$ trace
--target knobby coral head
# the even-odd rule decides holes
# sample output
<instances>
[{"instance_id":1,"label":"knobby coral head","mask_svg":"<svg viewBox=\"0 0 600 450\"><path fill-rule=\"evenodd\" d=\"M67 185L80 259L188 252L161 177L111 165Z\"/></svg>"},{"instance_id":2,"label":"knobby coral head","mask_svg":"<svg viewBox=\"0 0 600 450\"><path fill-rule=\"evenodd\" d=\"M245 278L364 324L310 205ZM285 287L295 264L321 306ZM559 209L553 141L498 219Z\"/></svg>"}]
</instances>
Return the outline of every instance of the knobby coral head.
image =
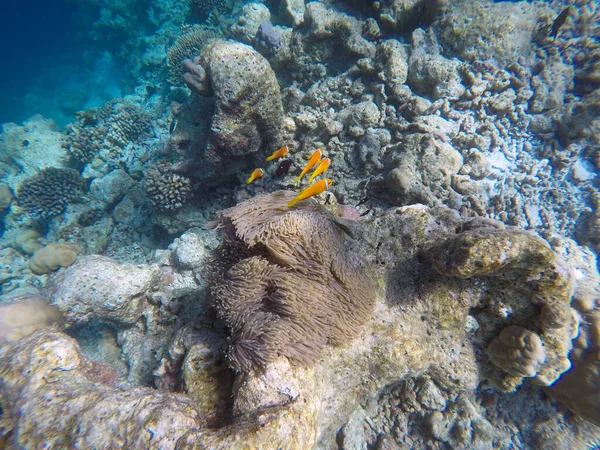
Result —
<instances>
[{"instance_id":1,"label":"knobby coral head","mask_svg":"<svg viewBox=\"0 0 600 450\"><path fill-rule=\"evenodd\" d=\"M360 261L345 250L343 232L336 226L330 212L313 201L305 201L290 209L287 204L296 194L290 191L282 191L255 197L217 214L217 218L211 225L224 231L225 242L218 253L222 261L215 260L216 270L212 279L211 290L218 313L228 326L232 335L229 356L234 369L243 370L265 366L278 355L284 355L295 361L309 364L317 359L326 344L338 345L347 343L355 337L373 309L375 296L371 282L364 272Z\"/></svg>"}]
</instances>

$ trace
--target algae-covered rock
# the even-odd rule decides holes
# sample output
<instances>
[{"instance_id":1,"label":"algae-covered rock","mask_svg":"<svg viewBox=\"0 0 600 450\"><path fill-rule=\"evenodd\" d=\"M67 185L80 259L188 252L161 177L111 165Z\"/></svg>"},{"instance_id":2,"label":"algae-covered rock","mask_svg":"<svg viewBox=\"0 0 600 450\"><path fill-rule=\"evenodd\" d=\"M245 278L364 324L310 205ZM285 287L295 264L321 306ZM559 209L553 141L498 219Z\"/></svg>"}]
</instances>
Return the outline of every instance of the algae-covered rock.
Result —
<instances>
[{"instance_id":1,"label":"algae-covered rock","mask_svg":"<svg viewBox=\"0 0 600 450\"><path fill-rule=\"evenodd\" d=\"M209 78L216 100L216 110L212 119L207 157L212 162L225 162L230 157L242 156L255 153L269 144L277 145L283 122L283 110L279 85L268 61L251 47L234 41L216 41L203 50L200 60Z\"/></svg>"},{"instance_id":2,"label":"algae-covered rock","mask_svg":"<svg viewBox=\"0 0 600 450\"><path fill-rule=\"evenodd\" d=\"M120 448L124 446L151 449L174 449L179 437L200 424L201 418L190 401L183 397L171 394L165 395L148 388L135 388L124 390L103 383L102 369L83 355L79 346L73 339L62 333L43 330L39 330L29 336L0 350L0 401L4 410L2 415L7 415L15 426L8 439L9 448L38 448L42 447L65 448L73 447L86 448Z\"/></svg>"},{"instance_id":3,"label":"algae-covered rock","mask_svg":"<svg viewBox=\"0 0 600 450\"><path fill-rule=\"evenodd\" d=\"M504 301L507 315L522 326L505 328L488 348L491 360L508 374L497 380L504 390L512 390L522 382L523 377L534 377L536 383L546 386L551 385L571 366L568 355L572 347L571 340L577 332L578 322L573 316L569 307L574 291L575 276L569 266L556 255L545 241L533 234L511 228L482 226L469 229L448 239L432 252L436 255L432 262L437 271L447 276L466 278L481 276L499 278L498 288L506 289L520 285L527 289L514 297L505 294Z\"/></svg>"}]
</instances>

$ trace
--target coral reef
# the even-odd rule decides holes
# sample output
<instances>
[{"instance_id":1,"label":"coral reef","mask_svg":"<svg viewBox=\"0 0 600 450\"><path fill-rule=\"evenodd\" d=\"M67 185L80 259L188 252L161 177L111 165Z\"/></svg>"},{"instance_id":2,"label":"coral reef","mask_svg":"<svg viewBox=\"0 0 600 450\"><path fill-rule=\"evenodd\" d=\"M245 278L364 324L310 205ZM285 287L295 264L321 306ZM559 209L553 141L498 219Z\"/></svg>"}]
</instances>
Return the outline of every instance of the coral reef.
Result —
<instances>
[{"instance_id":1,"label":"coral reef","mask_svg":"<svg viewBox=\"0 0 600 450\"><path fill-rule=\"evenodd\" d=\"M75 10L77 45L61 47L59 58L50 54L24 95L4 88L4 108L18 122L32 112L45 114L0 128L0 448L53 447L123 448L458 448L597 448L600 438L598 283L600 134L599 13L596 1L504 2L491 0L263 1L204 0L147 2L140 0L84 0ZM317 147L330 162L331 190L289 209L284 201L305 187L293 181ZM272 164L264 158L285 144L290 153ZM263 169L264 177L250 185L243 182L255 168ZM39 63L33 46L22 54ZM206 226L216 216L217 231Z\"/></svg>"},{"instance_id":2,"label":"coral reef","mask_svg":"<svg viewBox=\"0 0 600 450\"><path fill-rule=\"evenodd\" d=\"M175 334L163 364L156 373L166 390L183 390L188 396L167 394L140 387L123 389L97 381L112 379L104 365L87 359L73 340L61 333L40 330L0 350L0 394L10 430L9 442L26 446L51 432L55 443L74 435L89 445L111 447L126 437L120 435L140 423L154 433L141 433L136 439L149 448L196 448L200 445L215 448L234 448L244 444L253 448L303 448L335 446L336 439L368 445L384 442L394 445L413 443L419 449L428 441L466 447L500 442L500 448L509 448L520 425L519 414L527 414L532 425L579 427L579 441L594 439L598 432L576 423L553 405L528 401L532 394L525 387L516 393L521 402L501 407L511 421L498 423L494 410L483 405L506 401L498 394L475 390L481 375L478 355L489 335L513 319L500 316L486 322L485 315L499 310L496 300L504 288L485 282L484 276L478 284L469 279L442 277L428 264L414 265L414 259L438 251L439 241L460 239L452 234L463 222L448 210L411 207L391 211L377 219L378 226L363 228L361 239L347 243L355 250L382 261L369 269L384 296L376 303L374 319L366 323L360 338L341 348L329 348L311 368L291 366L285 357L276 357L264 370L238 373L234 384L215 352L223 342L202 326L184 326ZM112 433L102 433L87 426L89 413L111 418ZM203 244L189 235L173 248L182 256L187 242L196 250ZM525 300L528 282L525 277L514 277L515 293ZM171 419L158 429L143 418L155 417L159 410ZM41 409L38 403L40 388L52 399L74 398L78 402L50 401ZM469 326L467 318L475 301L479 304L476 315L480 328ZM538 439L533 430L520 435L525 446ZM56 425L55 407L73 420ZM395 236L390 245L375 248L388 232ZM464 230L489 229L481 224L463 224ZM263 235L250 234L246 237L258 243ZM52 384L37 374L52 374ZM31 372L23 377L23 367L31 367ZM185 267L202 267L191 260ZM76 406L85 403L87 414ZM233 405L226 400L231 391ZM172 443L159 439L167 435ZM272 218L259 215L267 223ZM82 277L73 273L73 281ZM35 421L36 427L24 426ZM525 257L514 261L530 261Z\"/></svg>"},{"instance_id":3,"label":"coral reef","mask_svg":"<svg viewBox=\"0 0 600 450\"><path fill-rule=\"evenodd\" d=\"M600 394L597 388L597 384L600 377L600 360L598 351L600 347L600 309L599 296L596 291L583 291L575 295L573 305L575 309L582 316L578 335L573 343L573 350L568 357L574 366L571 370L563 374L559 380L547 390L552 397L559 400L575 413L585 418L597 426L600 426Z\"/></svg>"},{"instance_id":4,"label":"coral reef","mask_svg":"<svg viewBox=\"0 0 600 450\"><path fill-rule=\"evenodd\" d=\"M40 218L47 219L64 213L70 203L80 200L83 192L84 185L84 181L79 172L73 169L61 169L49 167L41 170L37 173L27 178L22 182L17 191L17 201L27 215L33 218Z\"/></svg>"},{"instance_id":5,"label":"coral reef","mask_svg":"<svg viewBox=\"0 0 600 450\"><path fill-rule=\"evenodd\" d=\"M221 212L214 226L224 228L231 247L223 249L223 254L235 253L236 240L247 248L238 250L239 260L215 262L221 273L216 273L211 288L219 313L232 332L231 360L234 367L239 370L264 367L281 354L299 362L311 363L320 355L325 344L343 345L352 340L368 317L374 304L374 295L369 280L353 257L345 252L342 239L343 233L325 211L309 202L290 210L285 204L296 196L291 192L277 192L272 194L258 197Z\"/></svg>"}]
</instances>

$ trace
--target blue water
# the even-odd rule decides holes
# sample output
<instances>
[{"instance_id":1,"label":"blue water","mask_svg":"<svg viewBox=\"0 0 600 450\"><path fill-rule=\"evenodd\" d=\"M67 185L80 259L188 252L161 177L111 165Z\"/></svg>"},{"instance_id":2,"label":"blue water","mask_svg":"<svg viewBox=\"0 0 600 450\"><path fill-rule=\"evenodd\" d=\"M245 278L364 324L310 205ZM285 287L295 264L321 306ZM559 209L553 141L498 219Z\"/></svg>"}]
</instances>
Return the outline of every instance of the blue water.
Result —
<instances>
[{"instance_id":1,"label":"blue water","mask_svg":"<svg viewBox=\"0 0 600 450\"><path fill-rule=\"evenodd\" d=\"M99 16L99 8L75 2L38 0L23 2L3 2L0 18L0 39L3 49L3 68L0 72L0 123L11 122L20 122L35 114L39 113L64 125L73 120L75 112L90 106L95 106L120 95L118 71L113 63L114 59L103 52L99 45L86 35L90 25ZM98 76L89 77L97 66L96 61L103 58L109 60Z\"/></svg>"}]
</instances>

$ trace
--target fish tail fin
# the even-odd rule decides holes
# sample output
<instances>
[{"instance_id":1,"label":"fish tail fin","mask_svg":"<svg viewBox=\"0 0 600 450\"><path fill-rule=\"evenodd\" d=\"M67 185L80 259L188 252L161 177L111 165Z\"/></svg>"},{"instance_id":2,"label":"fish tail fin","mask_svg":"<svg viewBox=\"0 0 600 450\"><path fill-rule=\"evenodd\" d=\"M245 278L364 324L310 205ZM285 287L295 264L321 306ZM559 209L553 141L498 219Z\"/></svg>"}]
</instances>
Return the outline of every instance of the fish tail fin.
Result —
<instances>
[{"instance_id":1,"label":"fish tail fin","mask_svg":"<svg viewBox=\"0 0 600 450\"><path fill-rule=\"evenodd\" d=\"M276 159L272 156L270 156L266 158L266 161L273 161L271 160Z\"/></svg>"},{"instance_id":2,"label":"fish tail fin","mask_svg":"<svg viewBox=\"0 0 600 450\"><path fill-rule=\"evenodd\" d=\"M291 200L287 203L289 208L290 207L291 207L295 205L300 199L299 198L295 198Z\"/></svg>"},{"instance_id":3,"label":"fish tail fin","mask_svg":"<svg viewBox=\"0 0 600 450\"><path fill-rule=\"evenodd\" d=\"M302 177L303 176L298 176L295 178L295 182L297 183L300 182L300 181Z\"/></svg>"}]
</instances>

